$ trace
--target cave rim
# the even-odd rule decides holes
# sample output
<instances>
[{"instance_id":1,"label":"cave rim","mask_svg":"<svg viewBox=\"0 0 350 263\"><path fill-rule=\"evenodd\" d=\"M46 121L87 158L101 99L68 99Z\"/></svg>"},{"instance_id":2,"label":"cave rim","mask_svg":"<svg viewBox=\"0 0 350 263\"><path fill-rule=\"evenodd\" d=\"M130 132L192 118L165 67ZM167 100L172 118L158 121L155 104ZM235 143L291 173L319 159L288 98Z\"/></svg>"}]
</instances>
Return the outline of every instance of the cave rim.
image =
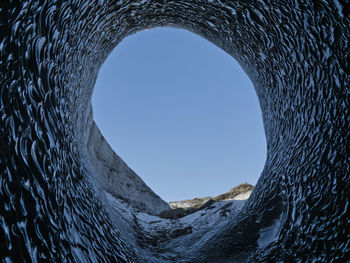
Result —
<instances>
[{"instance_id":1,"label":"cave rim","mask_svg":"<svg viewBox=\"0 0 350 263\"><path fill-rule=\"evenodd\" d=\"M102 65L114 48L126 37L137 32L158 27L173 27L183 29L200 36L213 44L227 53L237 61L252 83L258 97L261 110L264 127L264 132L266 140L266 160L262 171L251 195L244 206L232 220L232 226L230 231L236 231L233 235L241 237L241 240L231 241L229 245L232 249L232 253L237 253L243 242L255 242L254 237L248 238L243 234L249 232L248 227L244 227L243 232L239 229L242 224L248 224L252 226L252 229L256 229L257 223L249 214L247 210L253 202L258 201L252 206L263 206L263 202L269 198L261 191L257 191L258 187L263 188L262 179L269 175L270 171L267 165L270 153L273 149L270 145L272 138L272 129L267 128L266 123L272 119L266 121L265 117L274 117L266 113L268 109L262 106L262 94L266 93L268 86L264 81L260 82L260 73L265 73L264 69L257 66L248 55L238 49L238 43L233 43L234 40L224 35L219 37L220 27L219 32L212 28L206 28L205 25L198 23L193 17L194 26L187 18L179 22L177 16L172 11L168 14L164 14L154 17L143 17L147 10L141 10L141 14L137 14L137 11L131 9L126 15L126 17L131 14L136 16L141 21L131 20L131 26L128 26L128 18L125 18L122 25L119 25L122 29L117 39L112 40L106 37L94 43L97 47L104 47L103 53L96 57L97 67L96 64L92 73L95 71L95 81L98 72ZM210 247L208 251L200 257L202 258L209 258L214 256L222 257L213 246L227 233L220 233L215 239L206 242ZM94 85L92 85L89 100L85 103L86 109L91 103L91 95ZM201 10L201 3L195 2L197 10ZM161 8L161 12L165 13L168 11ZM258 50L252 55L259 55ZM232 33L232 29L229 29L227 33ZM201 249L197 247L196 253ZM209 7L212 3L207 3Z\"/></svg>"},{"instance_id":2,"label":"cave rim","mask_svg":"<svg viewBox=\"0 0 350 263\"><path fill-rule=\"evenodd\" d=\"M90 101L92 106L93 116L93 120L96 124L101 133L106 141L110 146L116 155L117 154L131 169L131 170L135 171L135 167L131 167L122 155L119 155L120 152L117 150L118 146L112 147L110 142L105 136L98 122L96 121L95 114L96 105L94 106L92 102L92 98L94 97L94 91L99 88L96 87L102 71L102 68L113 53L119 52L121 51L117 51L118 47L123 41L140 33L144 33L150 31L158 29L166 29L170 31L176 30L180 31L185 31L187 34L194 35L200 39L194 42L204 41L212 46L209 48L212 50L220 50L224 55L229 57L229 60L234 62L238 66L240 70L239 75L245 76L249 81L249 85L244 84L239 87L245 89L251 89L254 91L253 98L249 98L250 102L253 99L257 98L259 100L257 102L259 114L262 114L262 112L259 99L253 82L237 60L232 55L204 37L192 31L182 27L162 25L163 26L157 26L140 30L137 31L123 37L107 56L99 69L96 81L94 84L93 91ZM263 125L262 129L264 137L264 145L263 166L258 169L259 171L254 179L254 184L248 183L255 186L259 179L263 171L266 162L267 154L267 143L265 130ZM168 203L177 201L188 200L195 198L201 198L207 196L215 197L216 195L212 195L203 194L199 196L196 195L191 197L186 198L167 200L169 199L163 199L163 196L156 191L153 190L154 188L145 183L153 191L162 199ZM246 179L242 178L241 182L237 184L231 185L228 189L224 191L220 191L217 195L219 195L226 193L231 189L243 183L247 183ZM144 177L143 173L135 172L143 181ZM229 89L236 87L233 83L233 87L231 84ZM234 163L234 158L232 157L230 163ZM142 40L132 40L135 42L139 42ZM212 138L214 141L215 135L211 135ZM177 73L173 71L172 75L176 75ZM114 85L117 90L119 85ZM231 72L236 71L235 67ZM105 75L109 75L114 73L104 74ZM241 92L237 91L236 93L238 94ZM260 120L262 121L262 117L260 116ZM250 138L246 138L247 141ZM135 73L137 74L137 70ZM140 86L141 84L137 85Z\"/></svg>"},{"instance_id":3,"label":"cave rim","mask_svg":"<svg viewBox=\"0 0 350 263\"><path fill-rule=\"evenodd\" d=\"M89 170L84 168L81 146L77 124L85 124L78 118L83 118L89 101L87 93L92 90L89 81L97 75L96 68L108 51L108 45L114 45L118 39L108 37L109 33L127 34L133 28L142 26L162 16L169 17L166 11L167 5L174 8L176 17L186 20L182 24L197 24L197 19L206 22L213 14L215 19L225 15L205 7L217 5L229 11L229 28L224 24L218 29L234 32L238 26L251 26L252 33L243 30L243 37L253 37L248 49L254 58L262 52L260 60L266 58L267 65L271 70L263 88L277 89L269 93L262 91L272 105L275 98L284 100L282 106L293 106L292 102L301 102L297 111L284 111L279 102L266 109L268 130L264 133L272 135L267 145L270 158L264 180L260 177L258 184L261 188L255 195L263 199L256 203L250 202L250 209L239 222L232 222L226 233L222 231L201 250L191 255L185 249L184 254L196 259L188 262L206 262L219 256L231 255L241 246L245 252L248 245L253 245L254 253L252 261L259 262L273 258L280 262L286 256L295 256L295 260L310 261L314 258L331 259L349 257L349 232L346 227L349 200L346 194L350 188L350 182L347 172L350 166L347 145L342 143L349 138L349 111L347 107L349 99L349 51L342 47L349 45L350 24L348 8L343 2L325 1L321 3L311 2L299 6L300 1L271 2L267 1L200 1L191 15L185 8L193 8L190 1L145 0L141 1L59 1L19 1L6 4L12 11L0 17L0 25L10 37L2 42L1 58L8 63L9 68L1 82L8 86L1 91L5 99L0 100L1 107L6 110L2 120L5 146L12 154L3 153L8 170L4 169L5 181L24 190L25 185L9 179L13 175L43 179L44 192L40 192L33 187L25 201L43 199L53 206L37 205L25 222L48 222L41 227L42 233L30 231L30 239L38 244L38 256L49 256L55 259L65 257L72 262L79 253L87 258L91 253L101 261L108 259L129 261L136 260L134 251L108 220L108 214L100 208L100 201L93 198L95 191L84 179L89 177ZM254 238L239 244L239 237L258 236L276 202L282 197L285 219L281 224L283 228L276 241L266 248L255 247ZM24 156L17 146L16 135L22 143L30 142L31 134L33 146L38 142L44 142L51 154L50 159L35 158L42 152L36 151ZM10 227L23 222L19 216L21 196L4 193L12 213L5 216ZM4 251L11 259L32 251L27 245L27 250L14 247ZM27 235L7 235L12 240L21 240L23 244L28 244ZM275 48L259 46L260 37L265 37L262 42L270 41ZM302 92L301 101L294 100L289 92ZM30 136L21 129L23 120L28 120L28 125ZM291 69L292 77L286 80L281 70ZM84 237L84 247L78 245L73 238ZM27 56L19 56L27 49L33 67L29 66ZM32 100L38 98L48 103L46 108ZM73 220L76 228L69 228L70 219L80 219L80 215L87 220ZM266 37L255 30L271 28ZM21 121L21 126L11 125L11 118ZM117 13L112 21L103 15ZM249 233L243 226L256 226ZM40 172L40 167L49 172L48 177ZM83 75L78 68L77 62L82 62ZM324 33L330 33L331 38L323 39ZM41 131L48 133L48 138L41 137ZM274 81L281 81L281 85L269 85ZM313 127L302 124L312 120ZM53 183L55 187L47 189L47 183ZM328 78L330 68L335 78ZM316 82L309 86L309 77ZM308 138L315 147L308 147ZM114 29L105 24L116 24ZM40 213L45 221L35 215ZM277 48L276 43L286 44ZM318 78L316 69L322 74ZM262 66L261 72L268 73ZM249 17L251 10L255 16ZM318 52L312 52L316 46ZM298 74L302 78L297 82ZM71 229L76 229L74 236ZM289 22L281 24L280 20ZM257 225L257 219L262 223Z\"/></svg>"}]
</instances>

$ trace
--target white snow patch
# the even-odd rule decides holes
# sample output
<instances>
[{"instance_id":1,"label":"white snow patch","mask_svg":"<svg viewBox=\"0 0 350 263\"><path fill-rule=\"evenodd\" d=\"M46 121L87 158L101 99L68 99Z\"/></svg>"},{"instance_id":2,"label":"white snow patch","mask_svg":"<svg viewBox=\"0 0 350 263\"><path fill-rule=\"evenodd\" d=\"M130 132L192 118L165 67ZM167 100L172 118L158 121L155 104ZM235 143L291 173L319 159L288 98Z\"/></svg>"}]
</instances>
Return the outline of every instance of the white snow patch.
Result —
<instances>
[{"instance_id":1,"label":"white snow patch","mask_svg":"<svg viewBox=\"0 0 350 263\"><path fill-rule=\"evenodd\" d=\"M252 192L253 191L248 191L244 193L238 195L232 199L230 200L245 200L249 198Z\"/></svg>"}]
</instances>

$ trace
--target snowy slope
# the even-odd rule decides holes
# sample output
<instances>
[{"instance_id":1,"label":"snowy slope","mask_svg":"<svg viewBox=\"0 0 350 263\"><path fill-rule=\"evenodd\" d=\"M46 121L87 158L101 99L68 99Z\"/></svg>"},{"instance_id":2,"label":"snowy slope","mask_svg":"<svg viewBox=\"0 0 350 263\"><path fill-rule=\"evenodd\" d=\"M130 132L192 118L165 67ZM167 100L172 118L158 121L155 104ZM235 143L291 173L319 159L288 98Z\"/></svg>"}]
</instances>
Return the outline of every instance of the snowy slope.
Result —
<instances>
[{"instance_id":1,"label":"snowy slope","mask_svg":"<svg viewBox=\"0 0 350 263\"><path fill-rule=\"evenodd\" d=\"M135 230L133 234L129 233L130 239L136 237L136 241L135 246L137 246L141 258L146 262L186 262L182 260L193 251L200 249L206 241L218 233L230 223L233 217L242 207L246 200L238 200L218 201L203 209L178 219L164 219L139 210L124 201L117 199L110 194L106 192L107 199L114 211L120 217L122 215L125 229L127 229L131 228ZM238 196L240 199L244 197L249 198L250 192Z\"/></svg>"}]
</instances>

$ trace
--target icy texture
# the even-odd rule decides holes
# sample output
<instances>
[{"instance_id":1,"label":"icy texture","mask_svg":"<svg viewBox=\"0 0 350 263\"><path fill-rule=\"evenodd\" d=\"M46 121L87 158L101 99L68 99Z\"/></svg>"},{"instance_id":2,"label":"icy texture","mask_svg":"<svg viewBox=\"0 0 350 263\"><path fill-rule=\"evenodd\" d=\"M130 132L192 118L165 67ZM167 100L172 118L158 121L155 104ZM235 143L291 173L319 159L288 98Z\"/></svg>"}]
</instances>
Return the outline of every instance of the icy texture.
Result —
<instances>
[{"instance_id":1,"label":"icy texture","mask_svg":"<svg viewBox=\"0 0 350 263\"><path fill-rule=\"evenodd\" d=\"M349 1L345 0L323 1L281 0L277 1L249 0L226 1L212 0L144 0L140 1L90 0L85 1L73 0L62 1L52 0L21 1L9 0L0 2L0 226L0 257L7 262L144 262L144 242L135 234L145 228L132 228L122 214L123 207L111 209L92 169L86 142L91 124L90 99L99 68L113 48L126 36L137 31L158 26L174 26L184 28L199 34L230 54L239 62L253 82L261 104L268 147L267 161L263 172L250 198L238 212L228 215L229 220L215 228L215 234L204 240L194 241L181 252L174 249L178 262L229 262L237 258L249 258L248 262L343 262L350 259L350 213L349 209L350 169L350 43ZM151 251L148 261L153 262Z\"/></svg>"},{"instance_id":2,"label":"icy texture","mask_svg":"<svg viewBox=\"0 0 350 263\"><path fill-rule=\"evenodd\" d=\"M170 209L169 205L152 191L142 180L139 176L128 167L125 163L112 149L102 135L95 123L90 126L90 134L86 144L88 151L88 160L89 166L94 177L104 190L110 193L114 196L118 198L126 201L139 209L152 214L157 215L165 210Z\"/></svg>"}]
</instances>

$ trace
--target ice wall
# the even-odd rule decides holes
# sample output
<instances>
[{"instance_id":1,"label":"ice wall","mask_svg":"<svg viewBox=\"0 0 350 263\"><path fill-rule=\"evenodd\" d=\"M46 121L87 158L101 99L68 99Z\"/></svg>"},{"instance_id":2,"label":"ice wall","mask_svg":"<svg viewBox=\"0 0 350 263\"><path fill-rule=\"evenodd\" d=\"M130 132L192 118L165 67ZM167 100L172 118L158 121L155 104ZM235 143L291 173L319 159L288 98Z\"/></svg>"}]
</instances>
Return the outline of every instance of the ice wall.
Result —
<instances>
[{"instance_id":1,"label":"ice wall","mask_svg":"<svg viewBox=\"0 0 350 263\"><path fill-rule=\"evenodd\" d=\"M252 262L302 261L341 262L350 259L349 201L350 135L349 103L350 99L350 22L348 1L306 1L288 0L275 1L165 0L119 1L113 0L23 1L1 1L0 6L0 184L0 257L6 262L38 262L137 262L139 257L137 243L121 231L121 225L114 222L104 204L101 192L104 186L96 180L91 163L91 149L86 146L91 122L90 99L99 68L110 52L124 37L137 31L159 26L172 26L184 28L204 37L233 56L241 65L253 82L260 101L268 146L267 162L253 193L239 214L233 217L230 224L218 230L212 238L200 243L194 243L192 249L182 255L184 262L222 262L243 253Z\"/></svg>"}]
</instances>

